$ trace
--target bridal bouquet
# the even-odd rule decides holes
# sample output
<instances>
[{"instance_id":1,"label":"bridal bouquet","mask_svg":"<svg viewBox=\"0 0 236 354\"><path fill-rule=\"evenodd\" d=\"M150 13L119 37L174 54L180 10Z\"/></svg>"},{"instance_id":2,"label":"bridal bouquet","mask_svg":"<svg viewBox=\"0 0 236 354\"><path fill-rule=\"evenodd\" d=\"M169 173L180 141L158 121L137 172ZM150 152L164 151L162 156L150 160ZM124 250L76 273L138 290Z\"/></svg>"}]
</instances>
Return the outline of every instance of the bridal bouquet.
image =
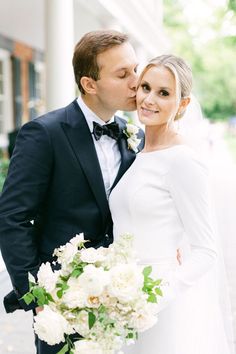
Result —
<instances>
[{"instance_id":1,"label":"bridal bouquet","mask_svg":"<svg viewBox=\"0 0 236 354\"><path fill-rule=\"evenodd\" d=\"M39 338L52 346L64 341L65 345L58 354L68 353L73 354L113 354L125 344L129 344L135 341L140 333L150 328L157 322L157 300L162 294L160 287L161 280L153 280L150 276L152 268L138 266L132 246L132 236L127 234L122 236L108 248L85 248L85 241L82 233L74 237L65 245L55 250L53 255L57 257L57 261L60 265L60 270L53 271L49 263L42 264L38 272L36 282L33 276L29 274L30 291L22 297L27 304L36 301L39 306L43 306L43 310L34 317L34 329ZM74 342L69 338L72 333Z\"/></svg>"}]
</instances>

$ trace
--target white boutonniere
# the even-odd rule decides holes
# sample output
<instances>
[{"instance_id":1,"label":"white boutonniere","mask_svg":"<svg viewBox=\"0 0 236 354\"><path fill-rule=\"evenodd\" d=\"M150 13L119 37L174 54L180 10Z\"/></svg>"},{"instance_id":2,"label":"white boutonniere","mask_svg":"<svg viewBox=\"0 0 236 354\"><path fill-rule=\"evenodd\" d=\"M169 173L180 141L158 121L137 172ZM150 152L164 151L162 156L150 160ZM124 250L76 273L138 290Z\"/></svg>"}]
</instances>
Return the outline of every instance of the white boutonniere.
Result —
<instances>
[{"instance_id":1,"label":"white boutonniere","mask_svg":"<svg viewBox=\"0 0 236 354\"><path fill-rule=\"evenodd\" d=\"M138 151L138 147L141 141L142 140L138 138L137 135L139 131L139 128L136 126L130 123L127 123L126 125L126 129L122 131L126 136L127 138L128 148L133 150L136 154Z\"/></svg>"}]
</instances>

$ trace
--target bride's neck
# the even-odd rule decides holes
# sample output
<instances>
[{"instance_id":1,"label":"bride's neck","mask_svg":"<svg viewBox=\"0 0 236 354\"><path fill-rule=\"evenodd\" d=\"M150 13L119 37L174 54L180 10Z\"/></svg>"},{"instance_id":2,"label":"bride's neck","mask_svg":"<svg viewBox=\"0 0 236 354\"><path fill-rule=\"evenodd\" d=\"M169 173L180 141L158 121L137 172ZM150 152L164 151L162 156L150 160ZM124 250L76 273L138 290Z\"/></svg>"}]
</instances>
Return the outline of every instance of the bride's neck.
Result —
<instances>
[{"instance_id":1,"label":"bride's neck","mask_svg":"<svg viewBox=\"0 0 236 354\"><path fill-rule=\"evenodd\" d=\"M178 138L177 137L178 135L175 130L171 127L167 127L166 123L165 125L153 126L147 126L145 130L145 144L144 149L145 151L149 151L166 148L176 144L180 143Z\"/></svg>"}]
</instances>

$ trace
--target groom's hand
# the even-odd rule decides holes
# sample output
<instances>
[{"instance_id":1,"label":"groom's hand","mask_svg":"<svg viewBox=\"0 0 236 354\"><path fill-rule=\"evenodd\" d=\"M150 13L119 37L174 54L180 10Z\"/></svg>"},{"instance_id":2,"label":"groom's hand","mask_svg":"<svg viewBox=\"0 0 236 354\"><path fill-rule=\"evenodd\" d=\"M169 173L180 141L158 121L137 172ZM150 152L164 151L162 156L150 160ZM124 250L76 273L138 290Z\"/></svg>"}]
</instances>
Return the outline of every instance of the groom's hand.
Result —
<instances>
[{"instance_id":1,"label":"groom's hand","mask_svg":"<svg viewBox=\"0 0 236 354\"><path fill-rule=\"evenodd\" d=\"M43 307L36 307L35 309L36 315L43 310Z\"/></svg>"}]
</instances>

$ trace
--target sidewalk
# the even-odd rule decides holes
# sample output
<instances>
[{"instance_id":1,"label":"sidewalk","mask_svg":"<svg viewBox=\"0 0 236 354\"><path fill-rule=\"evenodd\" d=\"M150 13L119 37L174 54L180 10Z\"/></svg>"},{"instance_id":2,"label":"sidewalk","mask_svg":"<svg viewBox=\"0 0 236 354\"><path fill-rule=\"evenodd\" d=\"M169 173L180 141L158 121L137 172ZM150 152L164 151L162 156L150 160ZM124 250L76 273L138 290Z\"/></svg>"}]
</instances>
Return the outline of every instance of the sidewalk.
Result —
<instances>
[{"instance_id":1,"label":"sidewalk","mask_svg":"<svg viewBox=\"0 0 236 354\"><path fill-rule=\"evenodd\" d=\"M1 283L0 291L0 354L5 354L9 353L14 354L35 354L34 344L34 340L32 326L33 319L32 312L30 311L26 313L23 311L17 311L12 314L6 314L2 304L2 300L5 294L9 292L11 289L9 278L5 270L0 273L0 285Z\"/></svg>"}]
</instances>

